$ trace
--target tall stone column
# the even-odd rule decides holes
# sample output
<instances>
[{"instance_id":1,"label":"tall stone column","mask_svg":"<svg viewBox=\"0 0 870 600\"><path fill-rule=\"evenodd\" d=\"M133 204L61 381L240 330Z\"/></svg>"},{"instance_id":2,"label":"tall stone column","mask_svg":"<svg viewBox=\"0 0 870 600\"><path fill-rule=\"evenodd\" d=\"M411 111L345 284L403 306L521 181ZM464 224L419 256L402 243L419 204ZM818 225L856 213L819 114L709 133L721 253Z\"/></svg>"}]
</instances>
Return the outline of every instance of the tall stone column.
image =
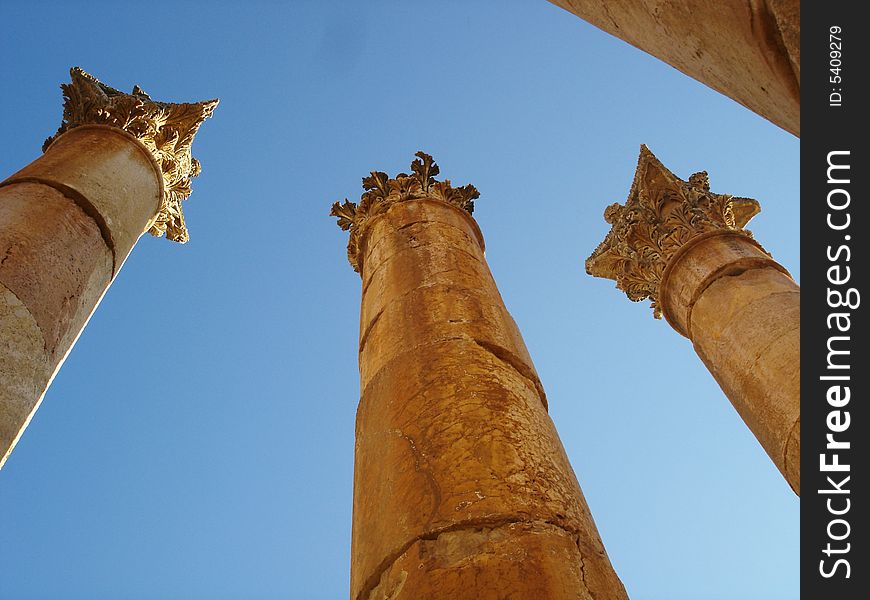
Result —
<instances>
[{"instance_id":1,"label":"tall stone column","mask_svg":"<svg viewBox=\"0 0 870 600\"><path fill-rule=\"evenodd\" d=\"M189 153L193 138L202 121L213 113L217 100L188 104L171 104L154 101L137 86L130 95L108 87L78 68L71 69L72 82L61 86L65 97L63 121L57 133L45 142L42 156L0 183L0 395L0 467L4 463L37 408L51 380L134 245L145 231L182 243L189 239L180 204L190 193L190 179L199 174L200 165Z\"/></svg>"},{"instance_id":2,"label":"tall stone column","mask_svg":"<svg viewBox=\"0 0 870 600\"><path fill-rule=\"evenodd\" d=\"M652 298L655 317L663 315L675 330L691 340L699 356L795 492L800 494L800 288L790 276L743 227L761 209L755 200L711 193L706 172L696 173L685 182L668 171L644 145L626 205L613 204L606 209L605 218L613 228L585 264L588 274L613 279L632 301Z\"/></svg>"},{"instance_id":3,"label":"tall stone column","mask_svg":"<svg viewBox=\"0 0 870 600\"><path fill-rule=\"evenodd\" d=\"M666 0L549 0L555 4L609 33L650 54L739 103L791 133L800 136L800 0Z\"/></svg>"},{"instance_id":4,"label":"tall stone column","mask_svg":"<svg viewBox=\"0 0 870 600\"><path fill-rule=\"evenodd\" d=\"M519 331L505 307L485 260L483 236L470 214L478 194L472 185L457 188L433 178L440 172L430 156L419 152L410 173L391 178L378 171L363 180L365 191L359 203L336 203L331 210L341 228L349 231L348 260L363 278L359 352L361 398L357 414L351 571L352 600L409 599L623 599L627 596L609 561L581 491L547 410L547 399Z\"/></svg>"}]
</instances>

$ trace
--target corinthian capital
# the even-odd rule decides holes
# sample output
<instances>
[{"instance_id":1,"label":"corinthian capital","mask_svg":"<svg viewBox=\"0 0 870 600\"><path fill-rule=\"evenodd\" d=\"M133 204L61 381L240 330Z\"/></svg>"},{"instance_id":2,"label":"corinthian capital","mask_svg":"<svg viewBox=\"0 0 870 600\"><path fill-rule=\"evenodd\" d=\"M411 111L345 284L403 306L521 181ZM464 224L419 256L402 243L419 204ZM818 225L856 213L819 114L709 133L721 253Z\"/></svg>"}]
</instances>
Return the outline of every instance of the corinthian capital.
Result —
<instances>
[{"instance_id":1,"label":"corinthian capital","mask_svg":"<svg viewBox=\"0 0 870 600\"><path fill-rule=\"evenodd\" d=\"M438 181L434 178L441 171L431 156L421 151L416 153L417 159L411 162L411 174L400 173L394 178L390 178L386 173L374 171L362 180L364 191L358 204L345 199L344 203L334 202L330 214L338 218L338 224L341 229L351 231L348 246L348 259L354 270L360 272L359 243L367 221L378 214L385 212L392 204L416 199L433 198L446 202L472 213L474 208L473 200L479 197L479 193L473 185L454 188L449 180Z\"/></svg>"},{"instance_id":2,"label":"corinthian capital","mask_svg":"<svg viewBox=\"0 0 870 600\"><path fill-rule=\"evenodd\" d=\"M613 226L604 240L586 261L586 272L591 275L615 280L617 285L633 302L651 298L655 318L661 318L661 311L658 301L659 284L666 267L680 247L699 235L718 230L740 231L751 238L751 233L744 228L750 219L760 211L759 203L752 199L711 193L707 172L694 173L686 182L666 169L646 146L642 144L635 176L625 205L613 204L605 208L604 219Z\"/></svg>"},{"instance_id":3,"label":"corinthian capital","mask_svg":"<svg viewBox=\"0 0 870 600\"><path fill-rule=\"evenodd\" d=\"M164 182L164 193L160 208L148 230L154 236L164 235L170 240L182 243L190 240L180 203L191 194L191 179L201 172L200 162L191 156L191 147L195 134L204 120L211 116L218 103L217 99L194 103L166 103L154 101L136 85L129 95L109 87L76 66L70 70L71 83L61 85L64 96L63 121L56 134L48 138L43 146L44 152L57 137L69 130L82 125L95 124L117 127L134 136L148 149L161 169Z\"/></svg>"}]
</instances>

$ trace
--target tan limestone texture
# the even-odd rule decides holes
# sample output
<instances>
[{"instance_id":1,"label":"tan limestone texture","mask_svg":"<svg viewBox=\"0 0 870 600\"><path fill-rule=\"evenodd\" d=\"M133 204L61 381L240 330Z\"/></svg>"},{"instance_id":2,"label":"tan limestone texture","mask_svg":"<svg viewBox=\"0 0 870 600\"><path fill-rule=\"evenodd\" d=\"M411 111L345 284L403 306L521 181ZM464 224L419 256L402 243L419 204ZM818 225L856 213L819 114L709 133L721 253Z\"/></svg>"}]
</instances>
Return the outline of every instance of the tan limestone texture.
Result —
<instances>
[{"instance_id":1,"label":"tan limestone texture","mask_svg":"<svg viewBox=\"0 0 870 600\"><path fill-rule=\"evenodd\" d=\"M132 248L145 231L184 243L189 238L180 204L190 193L190 179L200 174L200 165L190 154L192 139L203 120L212 114L218 100L187 104L156 103L137 86L128 95L103 84L77 67L71 69L72 82L64 85L64 118L57 133L44 142L44 154L0 184L0 402L0 468L30 420L51 381Z\"/></svg>"},{"instance_id":2,"label":"tan limestone texture","mask_svg":"<svg viewBox=\"0 0 870 600\"><path fill-rule=\"evenodd\" d=\"M621 597L592 595L593 591L615 587L612 571L597 561L586 564L583 558L577 560L577 537L556 526L543 523L514 523L506 525L444 532L432 539L419 539L395 560L381 577L379 584L369 597L378 600L394 598L459 598L497 600L508 598L527 599ZM424 571L425 577L414 576L414 570Z\"/></svg>"},{"instance_id":3,"label":"tan limestone texture","mask_svg":"<svg viewBox=\"0 0 870 600\"><path fill-rule=\"evenodd\" d=\"M674 258L662 283L662 306L665 316L691 339L698 354L743 419L795 492L800 495L800 288L781 266L777 265L753 240L740 233L705 236ZM670 293L678 287L682 293Z\"/></svg>"},{"instance_id":4,"label":"tan limestone texture","mask_svg":"<svg viewBox=\"0 0 870 600\"><path fill-rule=\"evenodd\" d=\"M61 359L84 324L112 276L112 257L95 222L74 202L52 186L25 182L2 185L0 191L0 282L20 299L34 318L44 339L44 349L53 365Z\"/></svg>"},{"instance_id":5,"label":"tan limestone texture","mask_svg":"<svg viewBox=\"0 0 870 600\"><path fill-rule=\"evenodd\" d=\"M162 194L162 177L159 166L149 152L131 135L119 129L104 125L85 125L70 130L54 140L43 155L7 179L4 184L25 181L40 182L58 189L71 199L97 224L106 243L113 252L116 272L143 232L143 224L148 224L157 212Z\"/></svg>"},{"instance_id":6,"label":"tan limestone texture","mask_svg":"<svg viewBox=\"0 0 870 600\"><path fill-rule=\"evenodd\" d=\"M688 75L736 101L794 135L800 136L800 12L798 0L722 0L715 2L703 0L549 0L603 30L656 57Z\"/></svg>"},{"instance_id":7,"label":"tan limestone texture","mask_svg":"<svg viewBox=\"0 0 870 600\"><path fill-rule=\"evenodd\" d=\"M157 211L162 182L159 169L134 137L108 126L83 126L61 135L40 158L0 184L0 284L15 297L34 324L35 330L19 322L6 321L0 335L4 339L38 334L41 343L28 362L15 344L0 349L19 358L3 358L3 384L8 388L0 417L4 424L0 433L0 451L7 457L31 418L50 382L110 284L115 272ZM45 368L31 368L34 361Z\"/></svg>"},{"instance_id":8,"label":"tan limestone texture","mask_svg":"<svg viewBox=\"0 0 870 600\"><path fill-rule=\"evenodd\" d=\"M360 330L361 398L357 415L351 572L351 599L485 599L516 598L555 599L622 599L628 597L610 563L586 503L547 410L546 397L518 328L504 305L484 257L484 244L479 228L459 202L401 196L405 201L387 202L364 222L353 261L360 267L363 287Z\"/></svg>"},{"instance_id":9,"label":"tan limestone texture","mask_svg":"<svg viewBox=\"0 0 870 600\"><path fill-rule=\"evenodd\" d=\"M170 103L155 101L137 85L130 93L124 93L101 82L78 67L70 69L71 83L60 85L64 95L63 120L56 134L45 141L42 151L46 151L69 131L96 125L110 127L116 131L134 137L145 155L149 157L158 173L161 185L159 204L156 214L149 217L148 233L182 243L188 242L189 238L181 203L191 195L191 179L201 174L201 164L191 153L191 147L197 131L205 119L211 116L218 103L217 99L191 103ZM96 184L100 185L100 174L95 172ZM109 206L107 217L116 216ZM138 238L139 232L133 231L134 237ZM118 246L124 246L122 239Z\"/></svg>"},{"instance_id":10,"label":"tan limestone texture","mask_svg":"<svg viewBox=\"0 0 870 600\"><path fill-rule=\"evenodd\" d=\"M707 172L694 173L686 182L667 170L646 146L642 145L633 182L625 205L615 204L605 209L605 218L613 227L586 262L588 274L613 279L632 301L652 299L655 317L664 316L674 329L691 340L698 354L794 491L800 494L800 288L788 274L743 227L761 208L756 200L711 192Z\"/></svg>"},{"instance_id":11,"label":"tan limestone texture","mask_svg":"<svg viewBox=\"0 0 870 600\"><path fill-rule=\"evenodd\" d=\"M42 333L32 315L17 296L0 283L0 334L2 338L0 345L0 408L0 468L4 463L38 404L43 391L41 383L49 379L51 370L45 351Z\"/></svg>"}]
</instances>

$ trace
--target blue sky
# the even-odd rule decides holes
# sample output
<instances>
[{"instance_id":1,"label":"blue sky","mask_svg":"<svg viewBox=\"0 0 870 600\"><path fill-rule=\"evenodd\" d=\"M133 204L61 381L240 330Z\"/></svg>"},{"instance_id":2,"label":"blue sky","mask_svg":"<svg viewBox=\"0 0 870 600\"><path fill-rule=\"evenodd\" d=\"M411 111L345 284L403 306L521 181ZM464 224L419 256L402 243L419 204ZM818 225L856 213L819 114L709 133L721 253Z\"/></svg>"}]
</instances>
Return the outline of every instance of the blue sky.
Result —
<instances>
[{"instance_id":1,"label":"blue sky","mask_svg":"<svg viewBox=\"0 0 870 600\"><path fill-rule=\"evenodd\" d=\"M345 260L346 235L327 214L333 200L359 198L360 178L373 169L402 172L419 149L432 153L448 179L480 189L475 215L487 241L487 257L505 301L521 329L547 392L553 417L616 569L634 600L798 598L798 501L684 339L652 315L647 303L632 304L608 281L587 277L582 262L608 231L602 210L628 193L640 143L646 143L676 175L708 170L713 191L757 198L763 207L749 228L773 255L799 278L799 141L748 110L543 0L410 2L27 3L2 0L4 84L0 99L0 175L9 175L38 156L42 142L61 123L61 84L74 64L121 90L139 84L157 100L188 101L219 97L222 102L193 145L204 168L184 209L192 240L185 246L143 236L79 340L0 477L0 598L339 598L348 596L354 421L358 393L357 346L360 282Z\"/></svg>"}]
</instances>

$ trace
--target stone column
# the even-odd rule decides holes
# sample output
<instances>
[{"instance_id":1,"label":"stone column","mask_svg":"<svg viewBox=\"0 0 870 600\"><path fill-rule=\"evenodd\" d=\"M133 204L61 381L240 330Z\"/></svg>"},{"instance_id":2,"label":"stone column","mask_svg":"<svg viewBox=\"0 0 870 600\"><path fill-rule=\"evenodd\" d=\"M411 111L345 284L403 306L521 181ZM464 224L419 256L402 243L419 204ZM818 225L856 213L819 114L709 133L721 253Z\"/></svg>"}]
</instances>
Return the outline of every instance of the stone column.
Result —
<instances>
[{"instance_id":1,"label":"stone column","mask_svg":"<svg viewBox=\"0 0 870 600\"><path fill-rule=\"evenodd\" d=\"M668 0L549 0L601 29L660 59L684 73L734 100L789 132L800 136L800 0Z\"/></svg>"},{"instance_id":2,"label":"stone column","mask_svg":"<svg viewBox=\"0 0 870 600\"><path fill-rule=\"evenodd\" d=\"M711 193L706 172L696 173L685 182L668 171L646 147L642 146L636 174L625 205L613 204L606 209L605 218L613 228L585 264L588 274L613 279L632 301L652 298L655 317L663 315L675 330L691 340L697 352L731 402L796 493L800 494L800 288L790 276L743 227L761 209L755 200Z\"/></svg>"},{"instance_id":3,"label":"stone column","mask_svg":"<svg viewBox=\"0 0 870 600\"><path fill-rule=\"evenodd\" d=\"M47 388L92 313L139 237L146 231L183 243L189 239L181 210L181 201L190 194L190 179L200 173L199 163L191 157L190 147L199 125L213 112L218 100L189 104L169 104L154 101L137 86L130 95L112 89L76 67L71 70L72 83L62 86L65 98L63 121L59 131L45 142L42 156L0 183L0 395L0 467L4 463L37 408Z\"/></svg>"},{"instance_id":4,"label":"stone column","mask_svg":"<svg viewBox=\"0 0 870 600\"><path fill-rule=\"evenodd\" d=\"M627 596L609 561L580 488L547 411L547 399L516 324L505 307L485 260L483 236L470 214L478 194L472 185L456 188L434 179L439 170L429 155L418 153L410 175L402 174L393 179L378 171L363 180L365 191L359 203L334 204L332 211L342 229L349 230L348 260L363 277L359 351L361 398L357 413L351 575L351 599L491 599L506 598L623 600Z\"/></svg>"}]
</instances>

